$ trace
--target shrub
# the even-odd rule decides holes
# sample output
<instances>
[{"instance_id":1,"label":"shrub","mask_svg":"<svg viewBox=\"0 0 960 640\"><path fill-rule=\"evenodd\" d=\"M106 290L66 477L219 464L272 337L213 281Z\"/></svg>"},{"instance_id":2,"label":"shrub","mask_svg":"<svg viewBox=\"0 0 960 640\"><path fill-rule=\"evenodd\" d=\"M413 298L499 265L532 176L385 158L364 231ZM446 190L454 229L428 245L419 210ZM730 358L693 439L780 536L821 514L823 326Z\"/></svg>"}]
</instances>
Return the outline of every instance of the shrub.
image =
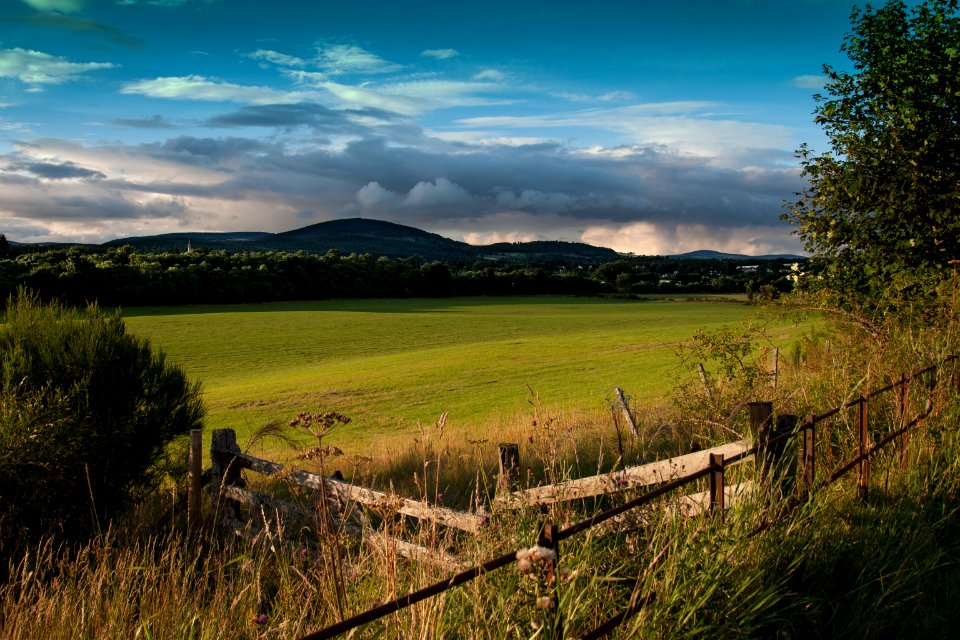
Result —
<instances>
[{"instance_id":1,"label":"shrub","mask_svg":"<svg viewBox=\"0 0 960 640\"><path fill-rule=\"evenodd\" d=\"M167 445L178 435L200 426L203 413L199 384L189 382L181 369L166 362L164 354L154 351L146 340L128 334L119 314L105 315L93 304L84 311L40 302L37 297L22 290L8 304L4 323L0 325L0 355L3 361L0 382L0 496L5 510L0 516L0 549L9 552L13 546L47 535L77 540L100 528L139 493L157 480L157 462Z\"/></svg>"}]
</instances>

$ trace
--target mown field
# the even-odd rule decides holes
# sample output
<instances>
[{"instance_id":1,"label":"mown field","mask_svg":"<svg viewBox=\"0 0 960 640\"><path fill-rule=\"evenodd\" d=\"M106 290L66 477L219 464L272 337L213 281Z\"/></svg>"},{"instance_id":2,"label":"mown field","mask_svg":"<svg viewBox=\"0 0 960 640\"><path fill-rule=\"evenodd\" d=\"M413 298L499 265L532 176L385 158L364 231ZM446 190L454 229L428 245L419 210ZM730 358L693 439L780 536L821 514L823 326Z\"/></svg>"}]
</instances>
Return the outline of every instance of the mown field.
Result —
<instances>
[{"instance_id":1,"label":"mown field","mask_svg":"<svg viewBox=\"0 0 960 640\"><path fill-rule=\"evenodd\" d=\"M331 443L358 449L419 433L418 424L429 425L447 411L449 432L480 437L484 431L531 415L531 388L549 411L604 412L614 387L621 386L640 404L667 395L681 373L676 352L678 343L691 337L695 331L743 321L757 312L755 307L724 301L625 301L579 298L537 297L330 301L233 306L134 308L123 311L129 330L149 338L203 385L209 410L207 429L234 427L242 439L258 426L273 420L285 421L302 411L338 411L354 418L352 424L332 436ZM801 330L783 322L772 331L783 345Z\"/></svg>"}]
</instances>

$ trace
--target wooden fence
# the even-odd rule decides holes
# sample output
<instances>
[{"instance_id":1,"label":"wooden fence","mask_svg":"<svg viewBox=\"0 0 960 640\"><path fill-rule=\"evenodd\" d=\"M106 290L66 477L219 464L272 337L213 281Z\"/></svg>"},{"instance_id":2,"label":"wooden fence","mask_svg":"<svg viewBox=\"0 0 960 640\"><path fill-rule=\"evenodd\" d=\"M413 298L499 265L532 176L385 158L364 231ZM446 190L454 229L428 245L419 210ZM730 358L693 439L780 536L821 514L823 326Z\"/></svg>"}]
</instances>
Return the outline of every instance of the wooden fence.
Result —
<instances>
[{"instance_id":1,"label":"wooden fence","mask_svg":"<svg viewBox=\"0 0 960 640\"><path fill-rule=\"evenodd\" d=\"M757 441L752 445L742 440L706 450L596 476L521 490L509 490L519 464L515 446L501 447L501 491L493 501L494 513L529 505L546 506L566 501L656 486L633 499L560 529L549 519L545 520L536 543L554 551L553 567L557 561L561 542L600 525L610 525L631 511L709 477L709 491L679 497L672 506L688 514L721 511L753 489L752 484L726 485L725 471L752 458L756 460L760 480L777 483L782 494L795 503L857 468L859 496L868 496L871 455L899 438L905 453L910 431L931 414L934 405L928 400L924 410L911 417L907 414L912 384L925 381L932 392L942 371L950 366L952 390L960 392L959 356L951 355L938 362L822 413L804 416L774 415L771 402L749 403L750 422ZM384 544L385 534L364 532L360 525L346 521L360 507L391 511L474 534L482 530L492 516L486 512L466 513L392 495L303 471L286 472L282 465L241 453L231 430L215 431L211 451L214 496L225 504L224 527L239 533L245 527L236 518L233 508L239 504L270 509L271 513L294 514L299 506L237 487L242 468L271 476L282 474L289 482L320 491L322 497L338 500L340 506L327 525L376 545ZM387 540L401 555L459 570L455 575L310 634L300 640L319 640L335 637L516 562L517 549L466 569L456 557L393 538ZM818 427L846 409L856 408L859 454L818 483L816 447ZM899 392L896 428L872 444L870 432L870 401L880 394ZM585 639L602 638L642 609L647 601L642 598L581 637ZM190 511L195 522L199 509L199 449L190 453L196 481L191 484ZM799 456L790 456L790 443L799 444ZM556 619L552 627L559 633L562 626ZM316 522L321 514L306 514ZM799 470L790 461L799 459Z\"/></svg>"}]
</instances>

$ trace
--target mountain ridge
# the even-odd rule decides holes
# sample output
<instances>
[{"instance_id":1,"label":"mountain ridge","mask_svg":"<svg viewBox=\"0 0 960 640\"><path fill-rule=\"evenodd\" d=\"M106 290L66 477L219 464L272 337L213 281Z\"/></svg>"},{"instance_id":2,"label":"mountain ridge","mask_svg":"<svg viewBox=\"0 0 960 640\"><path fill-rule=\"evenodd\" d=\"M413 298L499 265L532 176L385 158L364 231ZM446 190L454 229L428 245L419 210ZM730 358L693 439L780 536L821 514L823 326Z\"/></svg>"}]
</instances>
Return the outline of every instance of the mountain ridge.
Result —
<instances>
[{"instance_id":1,"label":"mountain ridge","mask_svg":"<svg viewBox=\"0 0 960 640\"><path fill-rule=\"evenodd\" d=\"M334 250L344 254L356 253L399 258L418 256L428 260L559 260L613 261L628 256L612 249L583 243L554 240L541 240L515 243L503 242L486 245L472 245L411 226L367 218L345 218L322 222L278 233L250 231L224 232L180 232L119 238L95 246L111 247L131 245L139 251L183 251L188 249L226 250L232 252L255 251L276 251L322 253ZM702 250L662 257L681 259L721 259L744 260L799 259L804 257L788 254L753 256Z\"/></svg>"}]
</instances>

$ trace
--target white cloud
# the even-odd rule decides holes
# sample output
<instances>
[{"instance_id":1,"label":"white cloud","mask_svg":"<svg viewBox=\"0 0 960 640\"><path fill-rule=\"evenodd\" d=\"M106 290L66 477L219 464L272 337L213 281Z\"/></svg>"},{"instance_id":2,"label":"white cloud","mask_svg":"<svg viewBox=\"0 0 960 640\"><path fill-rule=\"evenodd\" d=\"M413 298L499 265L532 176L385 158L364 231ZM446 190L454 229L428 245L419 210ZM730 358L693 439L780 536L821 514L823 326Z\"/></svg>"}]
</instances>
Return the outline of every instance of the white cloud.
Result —
<instances>
[{"instance_id":1,"label":"white cloud","mask_svg":"<svg viewBox=\"0 0 960 640\"><path fill-rule=\"evenodd\" d=\"M499 82L506 79L506 74L500 71L493 69L486 69L476 73L473 77L474 80Z\"/></svg>"},{"instance_id":2,"label":"white cloud","mask_svg":"<svg viewBox=\"0 0 960 640\"><path fill-rule=\"evenodd\" d=\"M806 89L822 89L828 80L828 78L824 75L807 74L809 75L799 75L791 79L790 84L795 87Z\"/></svg>"},{"instance_id":3,"label":"white cloud","mask_svg":"<svg viewBox=\"0 0 960 640\"><path fill-rule=\"evenodd\" d=\"M72 62L64 58L50 55L39 51L15 48L13 49L0 49L0 77L16 78L23 82L30 84L60 84L75 79L78 75L91 71L114 68L118 66L111 63L91 62L80 63Z\"/></svg>"},{"instance_id":4,"label":"white cloud","mask_svg":"<svg viewBox=\"0 0 960 640\"><path fill-rule=\"evenodd\" d=\"M363 74L379 74L395 72L403 68L399 65L390 62L358 46L341 44L326 46L318 49L318 54L314 62L324 71L330 75Z\"/></svg>"},{"instance_id":5,"label":"white cloud","mask_svg":"<svg viewBox=\"0 0 960 640\"><path fill-rule=\"evenodd\" d=\"M82 11L84 2L81 0L22 0L28 5L40 11L56 11L66 13L70 13Z\"/></svg>"},{"instance_id":6,"label":"white cloud","mask_svg":"<svg viewBox=\"0 0 960 640\"><path fill-rule=\"evenodd\" d=\"M591 128L615 132L624 137L627 143L642 145L663 145L682 152L720 159L722 155L731 158L738 150L770 148L791 148L793 131L784 126L740 121L728 118L720 119L706 112L714 103L698 101L638 104L622 107L588 109L576 111L527 116L493 116L462 119L456 122L464 126L491 129Z\"/></svg>"},{"instance_id":7,"label":"white cloud","mask_svg":"<svg viewBox=\"0 0 960 640\"><path fill-rule=\"evenodd\" d=\"M444 49L429 49L422 51L421 56L434 58L440 60L450 59L459 55L459 52L455 49L448 48Z\"/></svg>"},{"instance_id":8,"label":"white cloud","mask_svg":"<svg viewBox=\"0 0 960 640\"><path fill-rule=\"evenodd\" d=\"M398 200L397 194L382 187L379 183L374 181L367 184L358 191L356 195L356 200L363 209L369 211L375 211L379 209L388 209L393 207Z\"/></svg>"},{"instance_id":9,"label":"white cloud","mask_svg":"<svg viewBox=\"0 0 960 640\"><path fill-rule=\"evenodd\" d=\"M405 205L416 207L444 207L461 205L470 202L472 197L463 187L443 177L439 177L432 181L423 181L418 183L410 190L405 199Z\"/></svg>"},{"instance_id":10,"label":"white cloud","mask_svg":"<svg viewBox=\"0 0 960 640\"><path fill-rule=\"evenodd\" d=\"M285 54L271 50L260 49L247 56L253 59L262 60L280 66L287 66L302 67L307 65L308 61L302 58Z\"/></svg>"},{"instance_id":11,"label":"white cloud","mask_svg":"<svg viewBox=\"0 0 960 640\"><path fill-rule=\"evenodd\" d=\"M420 113L429 108L429 101L400 95L393 95L367 88L330 82L321 82L316 85L320 88L325 89L347 106L370 107L389 110L399 114L408 115Z\"/></svg>"},{"instance_id":12,"label":"white cloud","mask_svg":"<svg viewBox=\"0 0 960 640\"><path fill-rule=\"evenodd\" d=\"M240 85L223 82L196 75L175 77L164 77L127 83L119 91L124 94L137 94L157 98L206 101L220 101L256 104L265 104L291 102L298 102L316 97L316 94L301 92L280 92L268 87Z\"/></svg>"},{"instance_id":13,"label":"white cloud","mask_svg":"<svg viewBox=\"0 0 960 640\"><path fill-rule=\"evenodd\" d=\"M631 92L617 90L598 95L571 93L557 93L552 95L571 102L583 103L606 102L620 102L632 100L634 97Z\"/></svg>"}]
</instances>

